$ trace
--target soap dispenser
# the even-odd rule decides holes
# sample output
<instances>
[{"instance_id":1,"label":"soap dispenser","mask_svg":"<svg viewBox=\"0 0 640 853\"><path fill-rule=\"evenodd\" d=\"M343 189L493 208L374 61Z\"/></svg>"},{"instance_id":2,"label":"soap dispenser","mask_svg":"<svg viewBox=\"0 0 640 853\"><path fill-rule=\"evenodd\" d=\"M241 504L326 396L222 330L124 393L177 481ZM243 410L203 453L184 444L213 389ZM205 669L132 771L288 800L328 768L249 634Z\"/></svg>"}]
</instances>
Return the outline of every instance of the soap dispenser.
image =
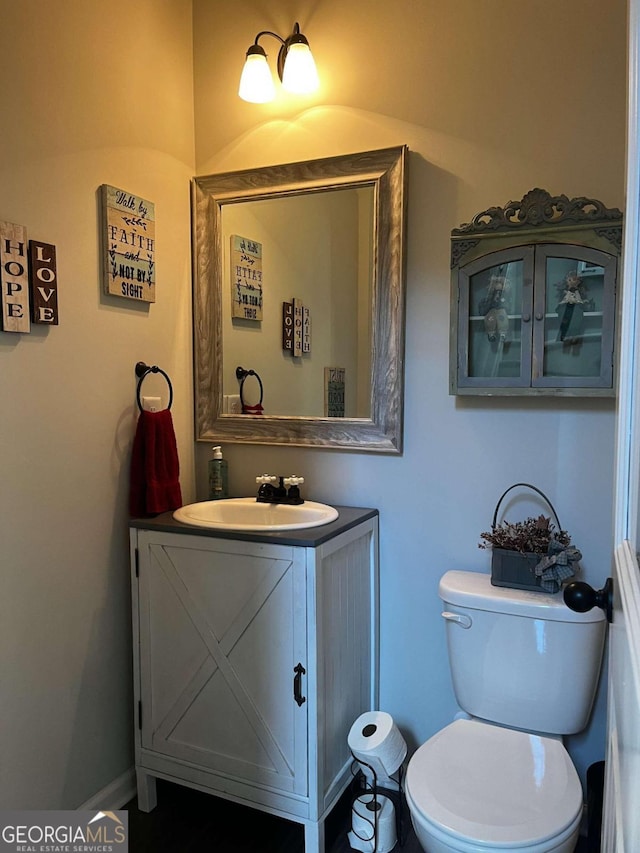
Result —
<instances>
[{"instance_id":1,"label":"soap dispenser","mask_svg":"<svg viewBox=\"0 0 640 853\"><path fill-rule=\"evenodd\" d=\"M220 446L213 446L213 457L209 462L208 468L209 480L209 500L227 499L228 495L228 463L222 456L222 450Z\"/></svg>"}]
</instances>

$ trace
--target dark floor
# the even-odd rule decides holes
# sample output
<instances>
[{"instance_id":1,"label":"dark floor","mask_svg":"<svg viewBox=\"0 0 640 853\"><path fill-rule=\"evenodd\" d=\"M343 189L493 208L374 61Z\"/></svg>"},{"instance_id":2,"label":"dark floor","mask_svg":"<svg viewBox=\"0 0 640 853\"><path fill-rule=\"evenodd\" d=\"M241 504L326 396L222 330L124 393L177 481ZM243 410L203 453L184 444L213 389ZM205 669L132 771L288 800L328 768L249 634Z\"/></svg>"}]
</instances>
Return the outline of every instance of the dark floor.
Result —
<instances>
[{"instance_id":1,"label":"dark floor","mask_svg":"<svg viewBox=\"0 0 640 853\"><path fill-rule=\"evenodd\" d=\"M158 806L150 813L139 812L135 798L124 807L129 813L129 853L304 853L304 831L302 825L180 786L157 780ZM351 817L351 799L348 791L326 821L326 853L350 853L351 849L347 838ZM404 845L397 845L393 853L423 853L407 817L403 823ZM581 838L576 853L589 850L585 840Z\"/></svg>"},{"instance_id":2,"label":"dark floor","mask_svg":"<svg viewBox=\"0 0 640 853\"><path fill-rule=\"evenodd\" d=\"M133 800L124 807L129 813L129 853L304 853L304 830L302 825L177 785L157 780L158 806L149 814L138 811L137 801ZM350 853L351 849L347 837L351 819L351 800L348 791L325 822L326 853ZM399 853L423 853L408 819L403 823L406 840L404 846L394 848Z\"/></svg>"}]
</instances>

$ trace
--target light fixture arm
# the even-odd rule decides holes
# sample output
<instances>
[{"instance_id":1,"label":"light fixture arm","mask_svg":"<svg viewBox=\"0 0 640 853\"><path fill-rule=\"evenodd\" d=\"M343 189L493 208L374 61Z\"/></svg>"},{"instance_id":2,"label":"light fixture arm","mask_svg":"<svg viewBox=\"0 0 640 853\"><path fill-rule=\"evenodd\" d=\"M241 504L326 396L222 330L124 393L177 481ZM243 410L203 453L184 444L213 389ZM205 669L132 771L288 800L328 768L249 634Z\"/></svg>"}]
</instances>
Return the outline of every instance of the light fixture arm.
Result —
<instances>
[{"instance_id":1,"label":"light fixture arm","mask_svg":"<svg viewBox=\"0 0 640 853\"><path fill-rule=\"evenodd\" d=\"M257 35L253 44L258 45L260 38L267 35L271 36L277 39L281 44L285 44L285 40L281 38L278 34L271 31L260 31Z\"/></svg>"},{"instance_id":2,"label":"light fixture arm","mask_svg":"<svg viewBox=\"0 0 640 853\"><path fill-rule=\"evenodd\" d=\"M258 51L254 51L250 47L248 52L264 52L259 43L260 38L264 36L271 36L281 43L277 59L277 72L280 80L282 83L285 61L291 44L298 43L308 44L306 37L300 33L299 23L297 21L294 25L293 32L285 40L276 33L271 31L262 31L258 33L254 41L253 48L258 48Z\"/></svg>"}]
</instances>

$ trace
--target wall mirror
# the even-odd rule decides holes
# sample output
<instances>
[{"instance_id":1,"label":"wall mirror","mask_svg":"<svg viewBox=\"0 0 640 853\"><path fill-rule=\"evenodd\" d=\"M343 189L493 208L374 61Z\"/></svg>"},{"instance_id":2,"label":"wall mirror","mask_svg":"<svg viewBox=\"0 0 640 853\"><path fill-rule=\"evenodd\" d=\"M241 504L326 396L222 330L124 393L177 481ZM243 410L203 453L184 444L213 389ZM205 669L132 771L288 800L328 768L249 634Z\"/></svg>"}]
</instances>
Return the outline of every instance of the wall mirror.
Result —
<instances>
[{"instance_id":1,"label":"wall mirror","mask_svg":"<svg viewBox=\"0 0 640 853\"><path fill-rule=\"evenodd\" d=\"M192 185L196 439L201 441L318 446L391 453L402 452L404 348L404 270L406 202L406 145L375 151L193 178Z\"/></svg>"}]
</instances>

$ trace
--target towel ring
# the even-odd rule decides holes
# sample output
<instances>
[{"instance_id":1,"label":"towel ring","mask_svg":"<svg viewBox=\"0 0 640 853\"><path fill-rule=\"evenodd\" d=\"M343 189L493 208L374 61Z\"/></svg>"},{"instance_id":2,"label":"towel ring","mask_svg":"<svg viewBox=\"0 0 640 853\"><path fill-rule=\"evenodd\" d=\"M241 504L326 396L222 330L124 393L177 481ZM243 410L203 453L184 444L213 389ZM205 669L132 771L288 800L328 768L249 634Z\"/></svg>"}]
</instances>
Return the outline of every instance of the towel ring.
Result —
<instances>
[{"instance_id":1,"label":"towel ring","mask_svg":"<svg viewBox=\"0 0 640 853\"><path fill-rule=\"evenodd\" d=\"M263 410L262 406L263 396L263 384L257 372L252 369L247 370L239 366L236 369L236 376L240 384L239 390L241 406L243 414L261 414ZM245 380L250 376L254 376L258 382L260 390L260 394L259 403L252 405L247 405L244 400L243 393L243 388Z\"/></svg>"},{"instance_id":2,"label":"towel ring","mask_svg":"<svg viewBox=\"0 0 640 853\"><path fill-rule=\"evenodd\" d=\"M167 373L156 365L150 366L142 362L138 362L135 367L135 373L139 378L136 391L137 403L139 410L143 411L140 394L141 386L144 380L149 373L160 373L165 379L168 385L169 391L169 398L167 408L170 411L173 400L173 390L171 382Z\"/></svg>"}]
</instances>

